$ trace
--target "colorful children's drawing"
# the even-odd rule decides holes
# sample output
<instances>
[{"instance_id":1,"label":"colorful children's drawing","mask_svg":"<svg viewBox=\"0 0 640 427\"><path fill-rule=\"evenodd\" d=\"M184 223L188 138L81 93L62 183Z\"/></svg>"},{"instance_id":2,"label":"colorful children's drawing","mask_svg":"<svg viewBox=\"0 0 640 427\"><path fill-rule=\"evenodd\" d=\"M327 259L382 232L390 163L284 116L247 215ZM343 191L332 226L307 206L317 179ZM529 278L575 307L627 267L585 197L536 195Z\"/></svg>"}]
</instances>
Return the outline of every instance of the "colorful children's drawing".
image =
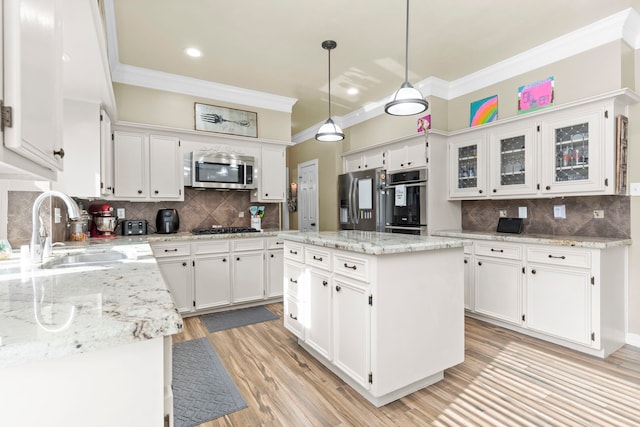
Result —
<instances>
[{"instance_id":1,"label":"colorful children's drawing","mask_svg":"<svg viewBox=\"0 0 640 427\"><path fill-rule=\"evenodd\" d=\"M427 115L422 117L417 120L417 131L418 133L423 132L431 128L431 115Z\"/></svg>"},{"instance_id":2,"label":"colorful children's drawing","mask_svg":"<svg viewBox=\"0 0 640 427\"><path fill-rule=\"evenodd\" d=\"M475 126L495 121L497 120L498 112L498 96L496 95L478 101L472 102L470 109L470 126Z\"/></svg>"},{"instance_id":3,"label":"colorful children's drawing","mask_svg":"<svg viewBox=\"0 0 640 427\"><path fill-rule=\"evenodd\" d=\"M554 91L554 77L550 77L547 79L526 85L522 86L518 88L518 113L520 114L530 112L549 107L553 105Z\"/></svg>"}]
</instances>

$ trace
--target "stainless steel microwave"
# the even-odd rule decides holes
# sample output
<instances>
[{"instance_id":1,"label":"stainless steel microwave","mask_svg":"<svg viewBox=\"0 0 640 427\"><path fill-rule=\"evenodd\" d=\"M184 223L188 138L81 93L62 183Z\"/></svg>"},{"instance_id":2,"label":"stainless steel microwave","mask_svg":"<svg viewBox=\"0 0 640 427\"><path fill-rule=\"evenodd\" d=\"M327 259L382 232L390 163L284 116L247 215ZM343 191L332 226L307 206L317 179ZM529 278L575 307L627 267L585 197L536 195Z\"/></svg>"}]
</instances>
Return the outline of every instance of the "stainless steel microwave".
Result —
<instances>
[{"instance_id":1,"label":"stainless steel microwave","mask_svg":"<svg viewBox=\"0 0 640 427\"><path fill-rule=\"evenodd\" d=\"M184 185L199 188L230 189L252 189L256 188L257 181L256 177L255 160L253 157L225 153L202 151L198 151L184 154Z\"/></svg>"}]
</instances>

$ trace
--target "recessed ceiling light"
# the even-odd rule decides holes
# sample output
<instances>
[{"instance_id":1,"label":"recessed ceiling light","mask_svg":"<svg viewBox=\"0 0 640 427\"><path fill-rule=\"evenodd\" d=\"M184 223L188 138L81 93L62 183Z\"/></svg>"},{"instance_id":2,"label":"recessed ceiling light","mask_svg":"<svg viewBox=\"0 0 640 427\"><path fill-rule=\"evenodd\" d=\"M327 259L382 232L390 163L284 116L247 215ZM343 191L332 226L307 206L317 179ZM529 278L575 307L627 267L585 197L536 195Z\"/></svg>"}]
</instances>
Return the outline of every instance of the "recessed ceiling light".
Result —
<instances>
[{"instance_id":1,"label":"recessed ceiling light","mask_svg":"<svg viewBox=\"0 0 640 427\"><path fill-rule=\"evenodd\" d=\"M202 52L199 49L191 47L185 49L185 53L189 56L196 58L202 56Z\"/></svg>"},{"instance_id":2,"label":"recessed ceiling light","mask_svg":"<svg viewBox=\"0 0 640 427\"><path fill-rule=\"evenodd\" d=\"M347 93L350 95L354 95L360 92L359 91L357 88L352 88L354 87L347 89Z\"/></svg>"}]
</instances>

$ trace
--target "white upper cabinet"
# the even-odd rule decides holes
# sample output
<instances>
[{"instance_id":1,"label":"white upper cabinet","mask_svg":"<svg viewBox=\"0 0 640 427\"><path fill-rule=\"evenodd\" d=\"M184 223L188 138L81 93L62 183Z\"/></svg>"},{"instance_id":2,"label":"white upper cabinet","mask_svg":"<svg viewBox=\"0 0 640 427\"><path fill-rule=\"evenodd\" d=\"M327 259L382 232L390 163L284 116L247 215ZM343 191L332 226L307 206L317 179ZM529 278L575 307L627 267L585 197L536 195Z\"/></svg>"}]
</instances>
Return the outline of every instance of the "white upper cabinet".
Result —
<instances>
[{"instance_id":1,"label":"white upper cabinet","mask_svg":"<svg viewBox=\"0 0 640 427\"><path fill-rule=\"evenodd\" d=\"M344 173L362 170L380 168L385 167L385 152L383 148L379 148L374 150L370 150L345 156L344 161Z\"/></svg>"},{"instance_id":2,"label":"white upper cabinet","mask_svg":"<svg viewBox=\"0 0 640 427\"><path fill-rule=\"evenodd\" d=\"M387 171L396 171L408 169L413 169L421 167L426 167L427 163L426 156L426 144L424 138L421 134L419 137L407 141L401 144L391 146L387 153Z\"/></svg>"},{"instance_id":3,"label":"white upper cabinet","mask_svg":"<svg viewBox=\"0 0 640 427\"><path fill-rule=\"evenodd\" d=\"M114 159L113 145L111 133L111 120L106 111L102 110L100 120L100 175L101 177L100 190L102 197L109 197L113 195L114 183L113 159Z\"/></svg>"},{"instance_id":4,"label":"white upper cabinet","mask_svg":"<svg viewBox=\"0 0 640 427\"><path fill-rule=\"evenodd\" d=\"M116 131L114 135L114 198L136 201L151 200L183 200L184 196L181 170L182 164L182 158L180 154L178 138L143 134L130 132Z\"/></svg>"},{"instance_id":5,"label":"white upper cabinet","mask_svg":"<svg viewBox=\"0 0 640 427\"><path fill-rule=\"evenodd\" d=\"M64 152L62 144L62 31L59 2L50 0L4 0L3 21L4 55L3 59L4 75L4 105L12 108L12 125L4 129L4 146L37 165L54 171L62 169ZM46 174L45 178L55 178L55 172Z\"/></svg>"},{"instance_id":6,"label":"white upper cabinet","mask_svg":"<svg viewBox=\"0 0 640 427\"><path fill-rule=\"evenodd\" d=\"M475 133L458 135L450 138L448 143L449 155L449 198L467 198L472 199L485 198L487 194L486 187L486 137L484 133Z\"/></svg>"},{"instance_id":7,"label":"white upper cabinet","mask_svg":"<svg viewBox=\"0 0 640 427\"><path fill-rule=\"evenodd\" d=\"M286 154L284 146L274 145L265 145L261 147L261 157L259 160L259 170L258 189L251 192L251 202L282 202L285 198L285 186Z\"/></svg>"},{"instance_id":8,"label":"white upper cabinet","mask_svg":"<svg viewBox=\"0 0 640 427\"><path fill-rule=\"evenodd\" d=\"M488 172L489 178L489 197L536 194L536 181L537 175L535 166L536 138L536 128L535 123L527 122L493 128L489 133L489 143L490 147Z\"/></svg>"}]
</instances>

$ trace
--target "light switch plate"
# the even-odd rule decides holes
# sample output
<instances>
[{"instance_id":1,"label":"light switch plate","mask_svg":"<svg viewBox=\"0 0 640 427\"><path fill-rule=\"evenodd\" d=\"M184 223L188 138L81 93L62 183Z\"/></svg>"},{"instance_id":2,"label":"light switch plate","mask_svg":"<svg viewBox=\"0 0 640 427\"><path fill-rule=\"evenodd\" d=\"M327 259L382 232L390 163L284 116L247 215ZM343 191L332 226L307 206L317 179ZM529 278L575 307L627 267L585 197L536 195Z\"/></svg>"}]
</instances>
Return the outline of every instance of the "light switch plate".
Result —
<instances>
[{"instance_id":1,"label":"light switch plate","mask_svg":"<svg viewBox=\"0 0 640 427\"><path fill-rule=\"evenodd\" d=\"M117 215L118 219L124 219L125 217L125 209L123 208L117 208Z\"/></svg>"},{"instance_id":2,"label":"light switch plate","mask_svg":"<svg viewBox=\"0 0 640 427\"><path fill-rule=\"evenodd\" d=\"M519 218L527 218L527 208L526 206L524 207L519 207L518 210L519 214Z\"/></svg>"},{"instance_id":3,"label":"light switch plate","mask_svg":"<svg viewBox=\"0 0 640 427\"><path fill-rule=\"evenodd\" d=\"M565 219L566 217L566 212L565 205L554 205L554 218L559 219Z\"/></svg>"},{"instance_id":4,"label":"light switch plate","mask_svg":"<svg viewBox=\"0 0 640 427\"><path fill-rule=\"evenodd\" d=\"M61 213L60 208L56 207L54 209L54 223L58 224L59 223L61 222Z\"/></svg>"}]
</instances>

